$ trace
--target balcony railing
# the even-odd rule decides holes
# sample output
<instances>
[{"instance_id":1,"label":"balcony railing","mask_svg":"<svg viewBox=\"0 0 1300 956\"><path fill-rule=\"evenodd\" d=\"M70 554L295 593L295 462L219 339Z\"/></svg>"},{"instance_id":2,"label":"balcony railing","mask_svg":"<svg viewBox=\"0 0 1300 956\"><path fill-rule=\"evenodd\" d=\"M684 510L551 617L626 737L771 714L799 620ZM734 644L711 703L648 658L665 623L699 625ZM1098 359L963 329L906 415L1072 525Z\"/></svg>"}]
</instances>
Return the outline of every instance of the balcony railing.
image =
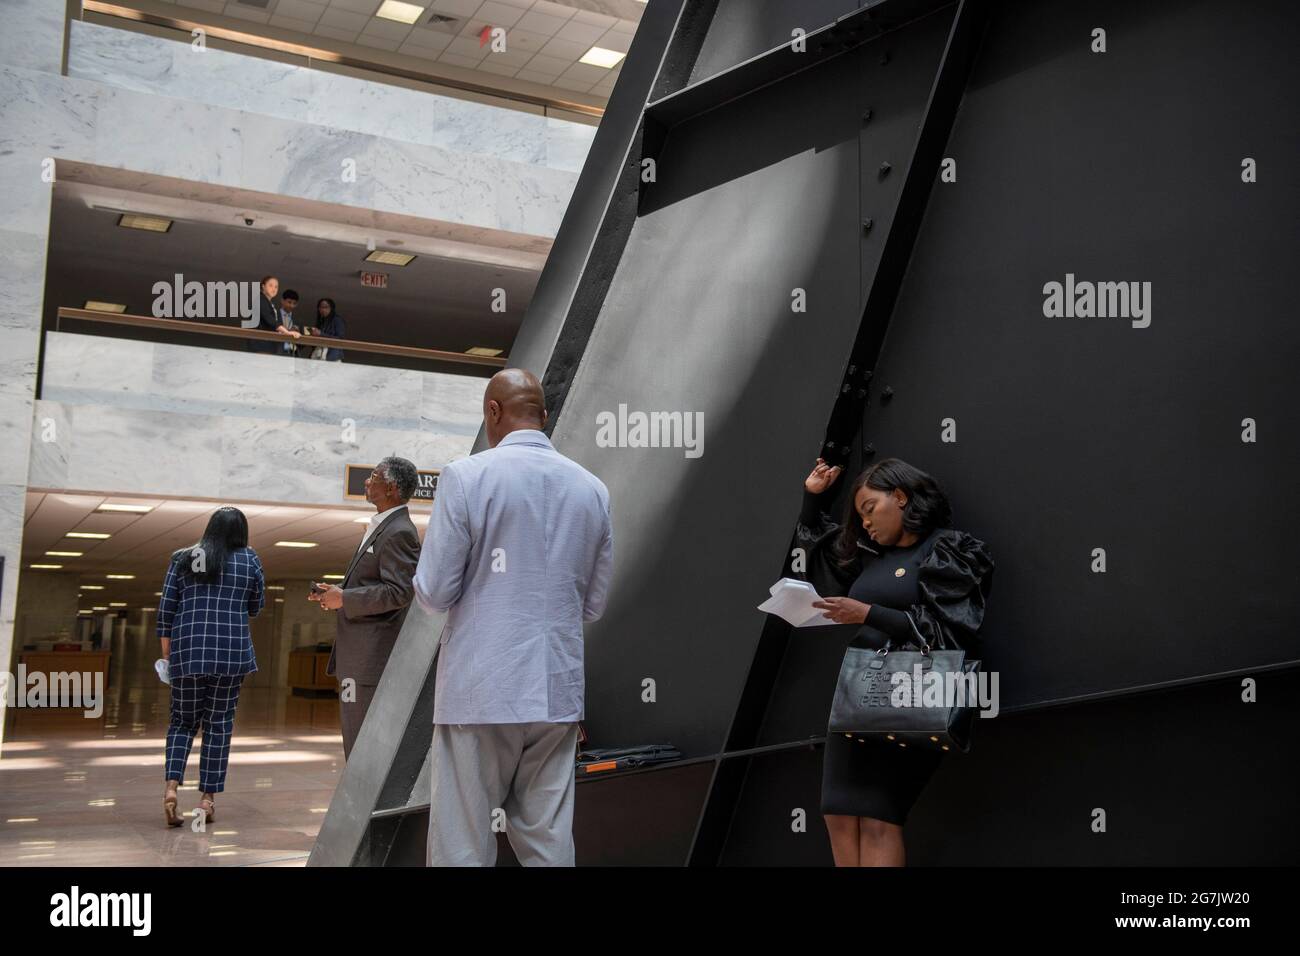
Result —
<instances>
[{"instance_id":1,"label":"balcony railing","mask_svg":"<svg viewBox=\"0 0 1300 956\"><path fill-rule=\"evenodd\" d=\"M62 321L90 322L95 324L125 326L164 333L203 336L324 347L352 352L361 352L423 362L501 368L506 366L506 357L477 355L465 353L315 335L294 339L280 333L187 320L166 319L137 315L61 307L56 312L55 330L62 330Z\"/></svg>"}]
</instances>

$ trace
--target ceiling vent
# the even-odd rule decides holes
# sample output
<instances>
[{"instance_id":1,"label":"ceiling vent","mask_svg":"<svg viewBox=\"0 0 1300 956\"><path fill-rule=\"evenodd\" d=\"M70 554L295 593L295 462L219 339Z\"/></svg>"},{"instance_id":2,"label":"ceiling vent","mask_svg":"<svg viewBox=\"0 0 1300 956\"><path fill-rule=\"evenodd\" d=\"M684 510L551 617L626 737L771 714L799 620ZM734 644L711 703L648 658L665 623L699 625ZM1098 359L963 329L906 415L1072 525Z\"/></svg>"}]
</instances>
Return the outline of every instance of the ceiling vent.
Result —
<instances>
[{"instance_id":1,"label":"ceiling vent","mask_svg":"<svg viewBox=\"0 0 1300 956\"><path fill-rule=\"evenodd\" d=\"M462 19L439 13L435 11L430 14L425 23L428 28L451 35L456 35L459 31Z\"/></svg>"},{"instance_id":2,"label":"ceiling vent","mask_svg":"<svg viewBox=\"0 0 1300 956\"><path fill-rule=\"evenodd\" d=\"M236 0L237 4L240 5L264 10L268 8L271 0Z\"/></svg>"}]
</instances>

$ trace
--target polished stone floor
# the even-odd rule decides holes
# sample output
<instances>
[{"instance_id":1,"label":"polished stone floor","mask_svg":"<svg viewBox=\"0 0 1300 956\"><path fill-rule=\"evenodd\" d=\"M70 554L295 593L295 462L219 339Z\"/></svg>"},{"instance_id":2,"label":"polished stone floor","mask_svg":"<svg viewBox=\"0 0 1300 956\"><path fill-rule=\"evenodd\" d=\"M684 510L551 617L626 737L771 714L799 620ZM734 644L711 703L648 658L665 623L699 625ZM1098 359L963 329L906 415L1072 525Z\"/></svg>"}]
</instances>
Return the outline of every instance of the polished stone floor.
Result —
<instances>
[{"instance_id":1,"label":"polished stone floor","mask_svg":"<svg viewBox=\"0 0 1300 956\"><path fill-rule=\"evenodd\" d=\"M197 833L190 817L182 828L166 828L162 809L164 740L168 719L169 688L139 672L108 686L103 716L92 719L75 712L11 708L0 763L0 866L150 866L303 865L311 848L343 766L337 699L302 699L281 688L245 686L238 706L226 790L217 796L215 821ZM198 737L180 794L180 809L187 815L197 806Z\"/></svg>"}]
</instances>

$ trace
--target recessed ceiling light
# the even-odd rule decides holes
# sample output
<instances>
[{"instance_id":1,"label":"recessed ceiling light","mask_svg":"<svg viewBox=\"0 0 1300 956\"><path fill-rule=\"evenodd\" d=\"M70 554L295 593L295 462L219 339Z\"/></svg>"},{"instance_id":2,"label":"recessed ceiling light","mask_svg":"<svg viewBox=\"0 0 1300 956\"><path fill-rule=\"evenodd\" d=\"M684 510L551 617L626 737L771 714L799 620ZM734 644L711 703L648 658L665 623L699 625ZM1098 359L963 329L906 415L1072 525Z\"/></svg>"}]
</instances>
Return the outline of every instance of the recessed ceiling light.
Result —
<instances>
[{"instance_id":1,"label":"recessed ceiling light","mask_svg":"<svg viewBox=\"0 0 1300 956\"><path fill-rule=\"evenodd\" d=\"M64 551L58 551L50 550L45 552L46 557L79 557L83 556L84 552Z\"/></svg>"},{"instance_id":2,"label":"recessed ceiling light","mask_svg":"<svg viewBox=\"0 0 1300 956\"><path fill-rule=\"evenodd\" d=\"M36 563L28 565L30 569L51 570L62 569L63 565L61 564L54 564Z\"/></svg>"},{"instance_id":3,"label":"recessed ceiling light","mask_svg":"<svg viewBox=\"0 0 1300 956\"><path fill-rule=\"evenodd\" d=\"M502 349L491 348L487 347L472 347L466 350L466 354L493 357L499 356L503 353Z\"/></svg>"},{"instance_id":4,"label":"recessed ceiling light","mask_svg":"<svg viewBox=\"0 0 1300 956\"><path fill-rule=\"evenodd\" d=\"M104 611L108 610L107 606L96 606L92 609L95 611Z\"/></svg>"},{"instance_id":5,"label":"recessed ceiling light","mask_svg":"<svg viewBox=\"0 0 1300 956\"><path fill-rule=\"evenodd\" d=\"M340 574L326 574L322 575L322 579L327 580L340 580L344 579L344 575Z\"/></svg>"},{"instance_id":6,"label":"recessed ceiling light","mask_svg":"<svg viewBox=\"0 0 1300 956\"><path fill-rule=\"evenodd\" d=\"M126 602L109 602L109 607L125 607L127 606Z\"/></svg>"},{"instance_id":7,"label":"recessed ceiling light","mask_svg":"<svg viewBox=\"0 0 1300 956\"><path fill-rule=\"evenodd\" d=\"M277 541L274 545L278 547L295 548L312 548L316 546L316 543L310 542L286 541Z\"/></svg>"},{"instance_id":8,"label":"recessed ceiling light","mask_svg":"<svg viewBox=\"0 0 1300 956\"><path fill-rule=\"evenodd\" d=\"M108 579L117 580L131 580L135 579L135 575L131 574L107 574L104 576Z\"/></svg>"},{"instance_id":9,"label":"recessed ceiling light","mask_svg":"<svg viewBox=\"0 0 1300 956\"><path fill-rule=\"evenodd\" d=\"M403 267L407 265L417 257L415 255L391 251L372 251L366 256L364 261Z\"/></svg>"},{"instance_id":10,"label":"recessed ceiling light","mask_svg":"<svg viewBox=\"0 0 1300 956\"><path fill-rule=\"evenodd\" d=\"M156 612L156 607L141 607L141 611L148 613Z\"/></svg>"},{"instance_id":11,"label":"recessed ceiling light","mask_svg":"<svg viewBox=\"0 0 1300 956\"><path fill-rule=\"evenodd\" d=\"M84 304L83 309L91 311L95 311L119 314L125 313L127 305L96 300L87 300Z\"/></svg>"},{"instance_id":12,"label":"recessed ceiling light","mask_svg":"<svg viewBox=\"0 0 1300 956\"><path fill-rule=\"evenodd\" d=\"M266 585L266 590L273 591L285 591L285 586Z\"/></svg>"},{"instance_id":13,"label":"recessed ceiling light","mask_svg":"<svg viewBox=\"0 0 1300 956\"><path fill-rule=\"evenodd\" d=\"M276 603L284 603L284 599L282 598L275 598L274 601Z\"/></svg>"},{"instance_id":14,"label":"recessed ceiling light","mask_svg":"<svg viewBox=\"0 0 1300 956\"><path fill-rule=\"evenodd\" d=\"M105 586L103 585L80 585L81 589L86 591L99 590L103 590Z\"/></svg>"},{"instance_id":15,"label":"recessed ceiling light","mask_svg":"<svg viewBox=\"0 0 1300 956\"><path fill-rule=\"evenodd\" d=\"M120 215L117 225L121 227L163 233L168 232L172 225L173 220L160 217L138 214L128 214Z\"/></svg>"},{"instance_id":16,"label":"recessed ceiling light","mask_svg":"<svg viewBox=\"0 0 1300 956\"><path fill-rule=\"evenodd\" d=\"M596 46L592 46L579 60L580 63L607 68L611 68L619 63L627 55L623 52L616 51Z\"/></svg>"},{"instance_id":17,"label":"recessed ceiling light","mask_svg":"<svg viewBox=\"0 0 1300 956\"><path fill-rule=\"evenodd\" d=\"M422 7L399 0L385 0L373 16L405 24L414 24L425 11Z\"/></svg>"},{"instance_id":18,"label":"recessed ceiling light","mask_svg":"<svg viewBox=\"0 0 1300 956\"><path fill-rule=\"evenodd\" d=\"M79 609L78 614L90 614L94 612L90 609Z\"/></svg>"},{"instance_id":19,"label":"recessed ceiling light","mask_svg":"<svg viewBox=\"0 0 1300 956\"><path fill-rule=\"evenodd\" d=\"M111 537L110 533L74 532L69 532L64 537L74 538L96 540L103 540Z\"/></svg>"},{"instance_id":20,"label":"recessed ceiling light","mask_svg":"<svg viewBox=\"0 0 1300 956\"><path fill-rule=\"evenodd\" d=\"M153 510L153 506L136 504L102 503L96 510L102 512L146 513Z\"/></svg>"}]
</instances>

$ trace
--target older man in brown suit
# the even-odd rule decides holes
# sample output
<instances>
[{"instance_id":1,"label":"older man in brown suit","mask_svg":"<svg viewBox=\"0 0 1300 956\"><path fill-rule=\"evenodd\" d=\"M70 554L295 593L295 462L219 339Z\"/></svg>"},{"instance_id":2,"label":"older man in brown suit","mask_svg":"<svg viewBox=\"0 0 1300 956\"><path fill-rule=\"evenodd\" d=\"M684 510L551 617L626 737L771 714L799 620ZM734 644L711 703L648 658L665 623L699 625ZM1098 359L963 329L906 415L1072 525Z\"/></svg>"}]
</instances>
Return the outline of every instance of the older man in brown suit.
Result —
<instances>
[{"instance_id":1,"label":"older man in brown suit","mask_svg":"<svg viewBox=\"0 0 1300 956\"><path fill-rule=\"evenodd\" d=\"M413 462L392 456L380 462L365 483L366 498L376 509L340 586L317 584L311 597L325 610L336 611L337 635L327 671L340 679L340 712L345 760L351 751L399 633L413 595L413 578L422 546L406 505L418 484L418 472ZM343 682L353 680L350 688Z\"/></svg>"}]
</instances>

